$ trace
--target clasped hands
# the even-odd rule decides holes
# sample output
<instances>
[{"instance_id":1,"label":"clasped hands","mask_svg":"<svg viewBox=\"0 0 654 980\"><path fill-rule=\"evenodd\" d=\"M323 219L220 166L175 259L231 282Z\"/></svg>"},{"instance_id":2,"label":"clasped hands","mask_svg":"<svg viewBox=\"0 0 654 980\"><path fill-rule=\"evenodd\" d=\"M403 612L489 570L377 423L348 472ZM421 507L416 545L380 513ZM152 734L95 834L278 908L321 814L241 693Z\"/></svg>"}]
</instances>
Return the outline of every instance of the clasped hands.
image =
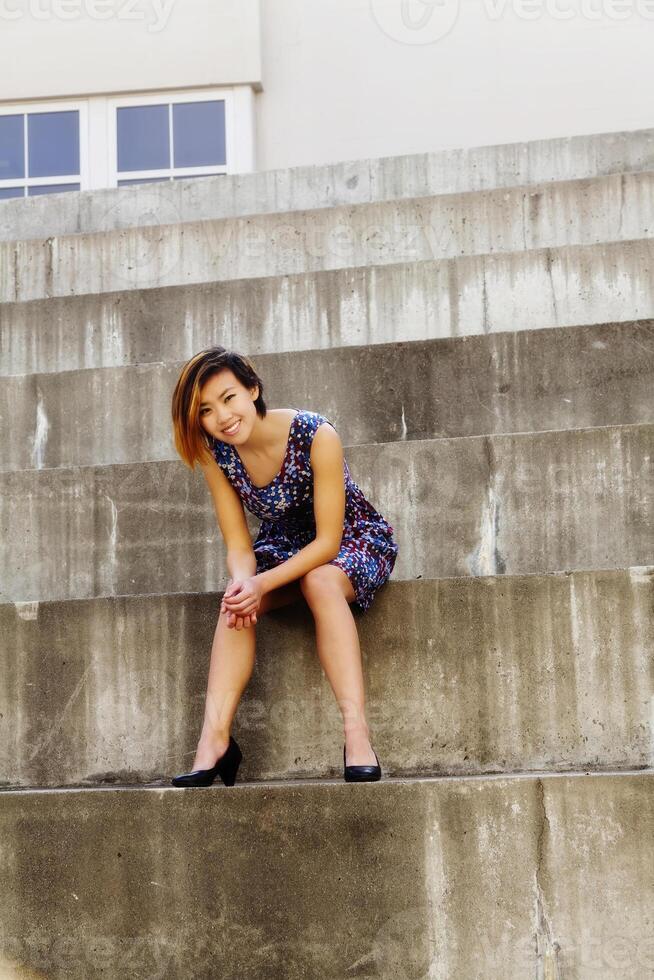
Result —
<instances>
[{"instance_id":1,"label":"clasped hands","mask_svg":"<svg viewBox=\"0 0 654 980\"><path fill-rule=\"evenodd\" d=\"M264 591L261 580L257 574L246 578L232 580L225 591L221 604L221 612L227 612L227 624L229 628L234 628L238 630L254 625L257 621L257 613L259 609Z\"/></svg>"}]
</instances>

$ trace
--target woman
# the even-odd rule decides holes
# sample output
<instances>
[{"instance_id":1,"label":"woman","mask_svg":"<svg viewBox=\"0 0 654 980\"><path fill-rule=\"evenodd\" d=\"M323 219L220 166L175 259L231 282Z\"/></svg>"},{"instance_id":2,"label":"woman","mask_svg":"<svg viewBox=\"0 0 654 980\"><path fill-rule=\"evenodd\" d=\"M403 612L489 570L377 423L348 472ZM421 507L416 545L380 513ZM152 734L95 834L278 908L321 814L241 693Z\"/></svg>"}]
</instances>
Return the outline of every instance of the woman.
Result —
<instances>
[{"instance_id":1,"label":"woman","mask_svg":"<svg viewBox=\"0 0 654 980\"><path fill-rule=\"evenodd\" d=\"M238 703L252 673L255 657L255 626L261 614L305 597L314 616L319 657L344 717L344 780L369 782L381 778L380 762L370 743L364 705L364 686L357 629L349 604L355 602L363 611L369 607L376 591L390 577L398 552L391 525L374 509L351 478L339 435L328 418L307 410L265 408L263 383L247 356L215 346L196 354L184 365L173 394L172 411L175 446L181 458L192 470L198 460L212 495L218 521L227 549L227 564L231 579L223 597L211 655L204 721L192 771L171 779L174 786L207 786L219 775L226 785L233 785L242 754L230 731ZM262 521L253 546L246 520L243 505Z\"/></svg>"}]
</instances>

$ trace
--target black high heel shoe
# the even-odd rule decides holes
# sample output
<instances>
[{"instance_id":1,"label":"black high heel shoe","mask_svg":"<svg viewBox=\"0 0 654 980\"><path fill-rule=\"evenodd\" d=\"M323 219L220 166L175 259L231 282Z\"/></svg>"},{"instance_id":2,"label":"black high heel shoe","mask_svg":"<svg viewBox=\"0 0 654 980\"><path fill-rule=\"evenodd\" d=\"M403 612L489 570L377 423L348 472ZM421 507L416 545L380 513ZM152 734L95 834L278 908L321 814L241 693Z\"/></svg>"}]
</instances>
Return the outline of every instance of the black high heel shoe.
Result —
<instances>
[{"instance_id":1,"label":"black high heel shoe","mask_svg":"<svg viewBox=\"0 0 654 980\"><path fill-rule=\"evenodd\" d=\"M237 771L242 758L242 753L235 739L230 735L229 745L225 752L219 758L213 767L209 769L200 769L173 777L171 781L172 786L181 787L210 786L218 774L225 786L234 786Z\"/></svg>"},{"instance_id":2,"label":"black high heel shoe","mask_svg":"<svg viewBox=\"0 0 654 980\"><path fill-rule=\"evenodd\" d=\"M348 782L373 781L381 780L381 769L377 753L373 750L377 761L377 765L346 765L346 749L344 744L343 752L344 774L344 780Z\"/></svg>"}]
</instances>

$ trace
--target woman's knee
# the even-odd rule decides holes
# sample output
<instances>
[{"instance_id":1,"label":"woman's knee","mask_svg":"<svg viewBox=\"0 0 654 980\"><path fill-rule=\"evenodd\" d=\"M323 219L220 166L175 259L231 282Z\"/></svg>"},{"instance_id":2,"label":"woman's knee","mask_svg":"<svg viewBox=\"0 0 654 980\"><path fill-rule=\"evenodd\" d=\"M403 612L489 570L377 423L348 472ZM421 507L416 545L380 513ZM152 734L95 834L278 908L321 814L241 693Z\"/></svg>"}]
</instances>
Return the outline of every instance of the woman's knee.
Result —
<instances>
[{"instance_id":1,"label":"woman's knee","mask_svg":"<svg viewBox=\"0 0 654 980\"><path fill-rule=\"evenodd\" d=\"M345 572L337 565L329 563L312 569L300 578L300 588L307 601L323 598L330 593L345 595L349 602L354 598L353 588Z\"/></svg>"}]
</instances>

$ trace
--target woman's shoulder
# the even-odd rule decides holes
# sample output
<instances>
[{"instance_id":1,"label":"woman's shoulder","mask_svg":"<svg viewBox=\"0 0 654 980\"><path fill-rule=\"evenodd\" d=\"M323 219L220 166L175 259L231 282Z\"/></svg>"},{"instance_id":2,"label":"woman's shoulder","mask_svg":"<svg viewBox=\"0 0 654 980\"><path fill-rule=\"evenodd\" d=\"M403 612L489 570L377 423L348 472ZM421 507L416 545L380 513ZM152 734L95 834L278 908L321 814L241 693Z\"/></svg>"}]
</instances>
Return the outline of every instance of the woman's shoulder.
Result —
<instances>
[{"instance_id":1,"label":"woman's shoulder","mask_svg":"<svg viewBox=\"0 0 654 980\"><path fill-rule=\"evenodd\" d=\"M310 422L315 425L318 425L324 422L327 422L335 428L333 421L329 417L322 413L308 409L301 409L303 410L298 410L301 415L305 417Z\"/></svg>"},{"instance_id":2,"label":"woman's shoulder","mask_svg":"<svg viewBox=\"0 0 654 980\"><path fill-rule=\"evenodd\" d=\"M304 409L299 411L293 423L293 427L295 431L296 437L304 438L305 443L312 444L317 433L325 423L337 430L331 418L319 412L308 409Z\"/></svg>"}]
</instances>

